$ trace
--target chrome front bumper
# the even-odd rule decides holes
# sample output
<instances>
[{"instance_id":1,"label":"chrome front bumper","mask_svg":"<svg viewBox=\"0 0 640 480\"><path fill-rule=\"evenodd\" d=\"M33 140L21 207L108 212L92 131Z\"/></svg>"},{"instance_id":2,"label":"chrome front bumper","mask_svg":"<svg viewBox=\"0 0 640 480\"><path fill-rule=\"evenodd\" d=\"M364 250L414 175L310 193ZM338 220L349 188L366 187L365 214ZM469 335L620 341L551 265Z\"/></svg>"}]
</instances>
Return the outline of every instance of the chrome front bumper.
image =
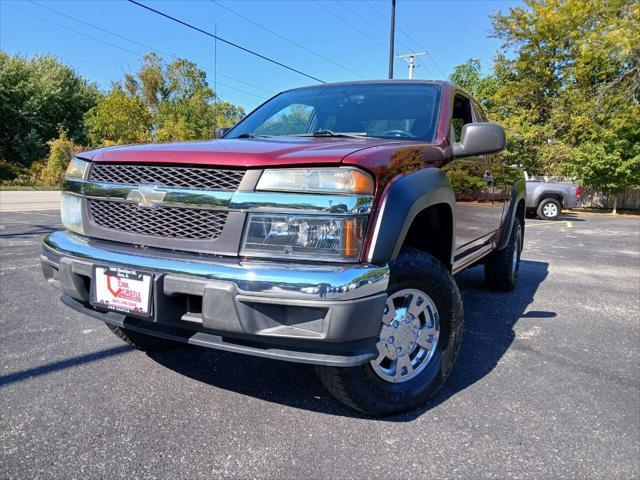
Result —
<instances>
[{"instance_id":1,"label":"chrome front bumper","mask_svg":"<svg viewBox=\"0 0 640 480\"><path fill-rule=\"evenodd\" d=\"M45 278L65 295L67 303L109 323L114 323L146 333L211 347L239 351L229 344L255 342L246 353L300 362L345 366L363 363L375 357L375 341L379 332L389 277L389 267L363 264L324 265L233 259L147 248L85 238L72 233L59 231L49 235L43 240L42 267ZM154 317L148 321L129 318L114 312L100 312L90 305L90 284L93 265L121 266L154 272ZM224 340L210 344L200 341L207 335ZM197 297L200 308L190 312L193 297ZM267 353L277 346L278 355Z\"/></svg>"}]
</instances>

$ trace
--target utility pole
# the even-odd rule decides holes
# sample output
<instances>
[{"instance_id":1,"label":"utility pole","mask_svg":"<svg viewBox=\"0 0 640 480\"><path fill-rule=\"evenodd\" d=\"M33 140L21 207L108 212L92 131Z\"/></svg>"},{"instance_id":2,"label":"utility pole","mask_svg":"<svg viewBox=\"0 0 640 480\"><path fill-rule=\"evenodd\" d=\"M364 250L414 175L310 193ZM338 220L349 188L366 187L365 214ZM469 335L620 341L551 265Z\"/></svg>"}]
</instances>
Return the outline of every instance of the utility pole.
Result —
<instances>
[{"instance_id":1,"label":"utility pole","mask_svg":"<svg viewBox=\"0 0 640 480\"><path fill-rule=\"evenodd\" d=\"M217 78L217 22L214 22L214 36L215 34L214 43L214 134L218 126L218 101Z\"/></svg>"},{"instance_id":2,"label":"utility pole","mask_svg":"<svg viewBox=\"0 0 640 480\"><path fill-rule=\"evenodd\" d=\"M414 74L415 62L415 57L420 56L427 55L427 52L421 52L417 53L411 52L410 54L398 55L398 57L396 58L402 59L407 61L409 66L409 79L413 79Z\"/></svg>"},{"instance_id":3,"label":"utility pole","mask_svg":"<svg viewBox=\"0 0 640 480\"><path fill-rule=\"evenodd\" d=\"M391 0L391 15L390 34L389 57L389 79L393 79L393 73L394 51L394 46L395 24L395 14L396 0Z\"/></svg>"}]
</instances>

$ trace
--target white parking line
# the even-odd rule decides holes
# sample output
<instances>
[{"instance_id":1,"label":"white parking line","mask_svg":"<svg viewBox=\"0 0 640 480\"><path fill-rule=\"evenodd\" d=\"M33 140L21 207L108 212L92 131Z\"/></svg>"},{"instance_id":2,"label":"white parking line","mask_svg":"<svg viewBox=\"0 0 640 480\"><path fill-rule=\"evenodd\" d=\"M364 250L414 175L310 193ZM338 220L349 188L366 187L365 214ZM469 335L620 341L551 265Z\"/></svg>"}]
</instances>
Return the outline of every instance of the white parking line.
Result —
<instances>
[{"instance_id":1,"label":"white parking line","mask_svg":"<svg viewBox=\"0 0 640 480\"><path fill-rule=\"evenodd\" d=\"M532 224L530 223L526 224L526 228L538 227L557 226L563 226L563 224L568 228L572 228L573 226L571 221L563 221L562 222L558 222L536 223Z\"/></svg>"},{"instance_id":2,"label":"white parking line","mask_svg":"<svg viewBox=\"0 0 640 480\"><path fill-rule=\"evenodd\" d=\"M38 264L24 265L15 266L7 267L0 267L0 271L7 271L20 269L25 268L29 268L38 267L42 264L39 263Z\"/></svg>"}]
</instances>

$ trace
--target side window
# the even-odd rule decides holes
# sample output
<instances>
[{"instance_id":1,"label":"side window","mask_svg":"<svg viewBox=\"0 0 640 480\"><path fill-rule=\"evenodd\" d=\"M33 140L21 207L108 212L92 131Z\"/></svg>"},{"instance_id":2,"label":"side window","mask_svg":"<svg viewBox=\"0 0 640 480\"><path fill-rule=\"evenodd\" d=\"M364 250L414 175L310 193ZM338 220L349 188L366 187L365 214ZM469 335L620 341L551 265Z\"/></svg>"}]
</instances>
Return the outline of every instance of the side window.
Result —
<instances>
[{"instance_id":1,"label":"side window","mask_svg":"<svg viewBox=\"0 0 640 480\"><path fill-rule=\"evenodd\" d=\"M254 132L260 135L291 135L308 133L308 127L314 112L314 108L308 105L300 104L291 104L276 113L269 118L260 126Z\"/></svg>"},{"instance_id":2,"label":"side window","mask_svg":"<svg viewBox=\"0 0 640 480\"><path fill-rule=\"evenodd\" d=\"M485 113L482 109L478 104L474 102L473 105L474 114L477 122L488 122L488 119Z\"/></svg>"},{"instance_id":3,"label":"side window","mask_svg":"<svg viewBox=\"0 0 640 480\"><path fill-rule=\"evenodd\" d=\"M454 100L452 122L452 126L455 132L456 141L460 140L461 136L462 128L465 124L473 122L473 116L471 104L469 99L459 94L455 94Z\"/></svg>"}]
</instances>

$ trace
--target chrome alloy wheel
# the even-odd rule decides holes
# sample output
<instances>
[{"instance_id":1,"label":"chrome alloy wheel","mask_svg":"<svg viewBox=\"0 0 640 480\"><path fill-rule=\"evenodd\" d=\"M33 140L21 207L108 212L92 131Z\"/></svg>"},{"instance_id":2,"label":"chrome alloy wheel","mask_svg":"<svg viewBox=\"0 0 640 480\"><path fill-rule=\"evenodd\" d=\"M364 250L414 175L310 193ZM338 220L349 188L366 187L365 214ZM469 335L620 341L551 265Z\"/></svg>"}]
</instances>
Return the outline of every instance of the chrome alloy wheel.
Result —
<instances>
[{"instance_id":1,"label":"chrome alloy wheel","mask_svg":"<svg viewBox=\"0 0 640 480\"><path fill-rule=\"evenodd\" d=\"M416 289L404 289L390 295L387 300L382 321L382 326L379 340L377 344L378 357L370 362L373 369L379 377L387 381L395 383L405 382L413 378L423 371L432 358L437 346L439 335L439 318L437 309L432 299L425 293Z\"/></svg>"},{"instance_id":2,"label":"chrome alloy wheel","mask_svg":"<svg viewBox=\"0 0 640 480\"><path fill-rule=\"evenodd\" d=\"M549 203L545 205L544 204L543 211L544 215L549 218L553 218L557 216L559 213L557 205L553 203Z\"/></svg>"}]
</instances>

